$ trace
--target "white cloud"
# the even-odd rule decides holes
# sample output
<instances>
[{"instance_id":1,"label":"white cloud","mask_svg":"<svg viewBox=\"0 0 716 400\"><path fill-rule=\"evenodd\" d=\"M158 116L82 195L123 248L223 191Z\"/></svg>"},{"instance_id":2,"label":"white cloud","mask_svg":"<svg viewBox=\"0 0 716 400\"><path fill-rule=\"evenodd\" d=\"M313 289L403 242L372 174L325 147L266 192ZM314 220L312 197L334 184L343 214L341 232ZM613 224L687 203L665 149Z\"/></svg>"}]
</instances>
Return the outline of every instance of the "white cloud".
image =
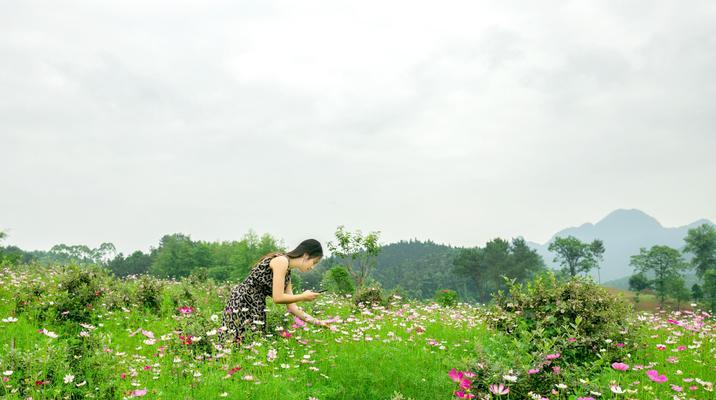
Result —
<instances>
[{"instance_id":1,"label":"white cloud","mask_svg":"<svg viewBox=\"0 0 716 400\"><path fill-rule=\"evenodd\" d=\"M156 245L162 234L181 231L202 239L237 239L250 228L284 238L289 246L309 236L328 241L337 225L381 231L386 241L416 237L462 245L480 244L498 235L542 241L563 227L596 220L616 208L640 208L671 226L702 218L714 219L714 136L715 5L707 1L690 3L689 8L672 2L619 1L594 3L556 1L533 3L470 1L426 2L390 1L117 2L81 2L66 3L26 2L4 3L0 15L0 150L5 173L0 176L0 229L10 230L8 241L26 248L47 248L58 242L95 244L110 240L124 251Z\"/></svg>"}]
</instances>

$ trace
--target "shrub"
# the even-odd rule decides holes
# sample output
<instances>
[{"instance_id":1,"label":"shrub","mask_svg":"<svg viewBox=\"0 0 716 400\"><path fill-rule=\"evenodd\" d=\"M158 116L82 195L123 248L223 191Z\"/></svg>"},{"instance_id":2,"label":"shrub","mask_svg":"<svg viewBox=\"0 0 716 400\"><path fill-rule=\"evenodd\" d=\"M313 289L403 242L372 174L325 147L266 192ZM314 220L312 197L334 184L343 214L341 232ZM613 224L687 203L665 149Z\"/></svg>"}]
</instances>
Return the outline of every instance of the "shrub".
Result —
<instances>
[{"instance_id":1,"label":"shrub","mask_svg":"<svg viewBox=\"0 0 716 400\"><path fill-rule=\"evenodd\" d=\"M106 271L90 266L80 267L74 266L66 267L58 288L58 292L55 302L56 316L57 320L64 320L78 322L89 322L97 301L103 294L102 283L104 278L107 278Z\"/></svg>"},{"instance_id":2,"label":"shrub","mask_svg":"<svg viewBox=\"0 0 716 400\"><path fill-rule=\"evenodd\" d=\"M354 300L356 305L379 305L383 304L382 289L377 287L365 287L358 290Z\"/></svg>"},{"instance_id":3,"label":"shrub","mask_svg":"<svg viewBox=\"0 0 716 400\"><path fill-rule=\"evenodd\" d=\"M139 279L136 295L136 300L139 305L150 309L155 312L160 311L162 292L164 285L160 280L147 275L142 275Z\"/></svg>"},{"instance_id":4,"label":"shrub","mask_svg":"<svg viewBox=\"0 0 716 400\"><path fill-rule=\"evenodd\" d=\"M386 292L386 300L390 305L390 303L403 304L407 302L410 296L408 294L402 287L398 285Z\"/></svg>"},{"instance_id":5,"label":"shrub","mask_svg":"<svg viewBox=\"0 0 716 400\"><path fill-rule=\"evenodd\" d=\"M456 291L447 289L438 290L435 295L435 302L442 306L449 307L456 306L458 302L458 296Z\"/></svg>"},{"instance_id":6,"label":"shrub","mask_svg":"<svg viewBox=\"0 0 716 400\"><path fill-rule=\"evenodd\" d=\"M630 332L628 317L632 307L622 299L611 295L606 289L596 284L591 278L577 277L561 282L551 273L546 273L523 285L508 279L509 295L500 291L494 298L488 325L498 331L484 347L478 350L476 387L486 389L488 384L506 374L519 376L518 381L510 387L511 393L520 398L529 398L529 392L546 393L553 388L555 383L564 383L571 388L584 386L578 379L592 376L616 361L623 361L628 353L636 349L635 333ZM530 369L538 371L532 374L526 373Z\"/></svg>"}]
</instances>

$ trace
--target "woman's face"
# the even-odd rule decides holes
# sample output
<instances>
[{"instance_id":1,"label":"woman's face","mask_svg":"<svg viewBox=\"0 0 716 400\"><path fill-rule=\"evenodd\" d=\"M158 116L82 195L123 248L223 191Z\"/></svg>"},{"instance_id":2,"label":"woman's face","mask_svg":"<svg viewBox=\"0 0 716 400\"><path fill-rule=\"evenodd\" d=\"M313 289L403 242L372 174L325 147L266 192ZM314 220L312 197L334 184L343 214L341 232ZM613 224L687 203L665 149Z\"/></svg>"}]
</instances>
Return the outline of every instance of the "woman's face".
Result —
<instances>
[{"instance_id":1,"label":"woman's face","mask_svg":"<svg viewBox=\"0 0 716 400\"><path fill-rule=\"evenodd\" d=\"M302 272L307 272L311 270L320 262L321 258L319 255L319 257L309 258L307 254L306 254L300 259L301 263L298 267L298 269Z\"/></svg>"}]
</instances>

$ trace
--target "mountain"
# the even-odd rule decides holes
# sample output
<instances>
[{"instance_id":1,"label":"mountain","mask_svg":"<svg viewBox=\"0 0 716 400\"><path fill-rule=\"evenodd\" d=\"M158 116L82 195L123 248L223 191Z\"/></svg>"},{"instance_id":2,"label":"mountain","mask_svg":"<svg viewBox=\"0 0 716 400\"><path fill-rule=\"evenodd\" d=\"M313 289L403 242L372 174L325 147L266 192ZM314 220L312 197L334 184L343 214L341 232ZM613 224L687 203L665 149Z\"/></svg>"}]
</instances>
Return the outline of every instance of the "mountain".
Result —
<instances>
[{"instance_id":1,"label":"mountain","mask_svg":"<svg viewBox=\"0 0 716 400\"><path fill-rule=\"evenodd\" d=\"M549 244L557 237L573 236L583 241L590 242L595 239L600 239L604 242L605 252L600 272L601 282L605 282L633 275L633 269L629 264L631 256L639 253L641 247L649 248L655 245L665 245L682 250L688 230L704 224L716 225L708 220L702 219L680 227L663 227L656 219L637 209L619 209L612 212L595 224L587 223L577 227L566 228L554 234L547 243L543 244L528 242L544 259L547 266L553 268L559 268L558 264L553 262L554 254L548 251ZM591 275L598 280L597 272L593 271Z\"/></svg>"}]
</instances>

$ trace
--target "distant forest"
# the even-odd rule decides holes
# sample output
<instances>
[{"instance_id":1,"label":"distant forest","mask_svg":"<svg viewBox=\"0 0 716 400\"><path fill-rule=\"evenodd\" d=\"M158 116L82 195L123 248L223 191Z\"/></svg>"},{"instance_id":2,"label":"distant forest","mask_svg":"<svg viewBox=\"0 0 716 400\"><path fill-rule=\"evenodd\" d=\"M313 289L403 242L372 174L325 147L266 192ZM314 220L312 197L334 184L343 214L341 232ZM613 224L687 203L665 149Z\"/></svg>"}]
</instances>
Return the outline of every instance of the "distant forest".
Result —
<instances>
[{"instance_id":1,"label":"distant forest","mask_svg":"<svg viewBox=\"0 0 716 400\"><path fill-rule=\"evenodd\" d=\"M504 286L503 274L521 281L529 278L535 273L545 269L543 259L520 238L510 242L496 238L483 248L462 248L416 240L402 241L382 246L366 284L418 299L432 298L438 291L448 289L456 291L461 299L473 301L488 301L491 293ZM278 240L268 234L260 236L250 230L241 240L218 242L194 241L187 235L178 233L163 236L156 248L152 247L149 252L136 251L128 255L117 253L112 243L104 243L96 249L81 245L55 245L48 251L24 251L14 246L0 247L1 260L6 264L27 264L34 263L46 265L91 264L103 266L119 277L146 274L158 277L179 279L196 273L217 281L239 282L247 276L251 268L263 255L272 251L287 251ZM349 261L333 257L326 257L309 273L293 272L294 291L309 288L319 288L325 273L333 267L344 265Z\"/></svg>"}]
</instances>

